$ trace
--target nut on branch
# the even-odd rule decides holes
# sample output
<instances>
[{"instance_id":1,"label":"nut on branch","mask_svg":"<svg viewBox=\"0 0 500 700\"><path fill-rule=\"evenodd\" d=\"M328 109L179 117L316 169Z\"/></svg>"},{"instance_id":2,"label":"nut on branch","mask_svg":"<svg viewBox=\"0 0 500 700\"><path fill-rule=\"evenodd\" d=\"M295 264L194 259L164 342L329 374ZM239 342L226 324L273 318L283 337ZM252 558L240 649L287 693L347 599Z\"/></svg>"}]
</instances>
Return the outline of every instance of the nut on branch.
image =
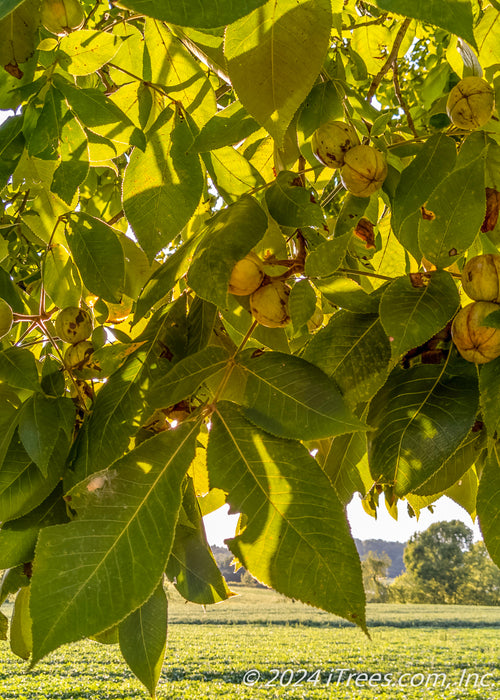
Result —
<instances>
[{"instance_id":1,"label":"nut on branch","mask_svg":"<svg viewBox=\"0 0 500 700\"><path fill-rule=\"evenodd\" d=\"M360 197L368 197L377 190L381 188L387 175L387 164L384 156L380 150L368 145L357 145L346 153L343 167L340 172L342 182L346 189L354 195Z\"/></svg>"},{"instance_id":2,"label":"nut on branch","mask_svg":"<svg viewBox=\"0 0 500 700\"><path fill-rule=\"evenodd\" d=\"M483 126L488 122L492 115L494 107L494 93L493 89L486 80L477 76L470 76L463 79L450 91L447 102L447 113L453 124L461 129L471 130L479 128Z\"/></svg>"},{"instance_id":3,"label":"nut on branch","mask_svg":"<svg viewBox=\"0 0 500 700\"><path fill-rule=\"evenodd\" d=\"M460 310L452 322L452 338L461 356L468 361L480 364L484 364L500 356L500 329L490 327L482 325L484 318L494 311L500 309L500 305L486 301L475 301Z\"/></svg>"},{"instance_id":4,"label":"nut on branch","mask_svg":"<svg viewBox=\"0 0 500 700\"><path fill-rule=\"evenodd\" d=\"M500 302L500 255L494 254L485 254L472 257L464 266L461 277L464 291L472 300L482 301Z\"/></svg>"},{"instance_id":5,"label":"nut on branch","mask_svg":"<svg viewBox=\"0 0 500 700\"><path fill-rule=\"evenodd\" d=\"M288 300L291 289L287 284L280 280L276 280L262 286L257 289L250 297L250 309L253 316L258 323L264 326L272 328L283 327L290 323L290 318L288 304Z\"/></svg>"},{"instance_id":6,"label":"nut on branch","mask_svg":"<svg viewBox=\"0 0 500 700\"><path fill-rule=\"evenodd\" d=\"M255 253L251 252L246 256L235 264L231 273L228 289L230 293L238 296L242 296L252 294L261 284L264 277L263 265L261 259Z\"/></svg>"},{"instance_id":7,"label":"nut on branch","mask_svg":"<svg viewBox=\"0 0 500 700\"><path fill-rule=\"evenodd\" d=\"M78 307L65 307L58 315L55 321L55 327L57 335L64 341L72 344L76 344L89 338L92 333L92 319L87 311Z\"/></svg>"},{"instance_id":8,"label":"nut on branch","mask_svg":"<svg viewBox=\"0 0 500 700\"><path fill-rule=\"evenodd\" d=\"M351 125L341 121L331 121L320 126L313 134L311 145L314 154L319 161L326 166L332 168L340 168L344 163L345 154L353 147L359 145L360 142L355 130Z\"/></svg>"}]
</instances>

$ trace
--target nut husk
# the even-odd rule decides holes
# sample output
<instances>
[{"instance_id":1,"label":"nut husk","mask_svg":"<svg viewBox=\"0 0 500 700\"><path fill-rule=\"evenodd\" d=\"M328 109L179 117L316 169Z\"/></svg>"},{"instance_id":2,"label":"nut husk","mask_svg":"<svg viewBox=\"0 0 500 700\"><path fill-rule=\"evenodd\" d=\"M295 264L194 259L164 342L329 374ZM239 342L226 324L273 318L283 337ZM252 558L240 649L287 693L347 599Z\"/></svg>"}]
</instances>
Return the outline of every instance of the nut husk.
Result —
<instances>
[{"instance_id":1,"label":"nut husk","mask_svg":"<svg viewBox=\"0 0 500 700\"><path fill-rule=\"evenodd\" d=\"M371 146L365 145L358 145L347 152L345 156L344 164L340 171L342 183L349 192L359 197L368 197L373 193L382 187L384 181L387 175L387 164L384 156L381 151Z\"/></svg>"},{"instance_id":2,"label":"nut husk","mask_svg":"<svg viewBox=\"0 0 500 700\"><path fill-rule=\"evenodd\" d=\"M255 253L250 252L246 257L236 263L232 270L228 288L229 292L235 295L240 296L252 294L261 284L264 276L262 261Z\"/></svg>"},{"instance_id":3,"label":"nut husk","mask_svg":"<svg viewBox=\"0 0 500 700\"><path fill-rule=\"evenodd\" d=\"M352 148L360 143L355 130L351 125L341 121L331 121L322 125L314 132L311 143L312 149L317 159L326 166L332 168L340 168L344 163L345 154Z\"/></svg>"},{"instance_id":4,"label":"nut husk","mask_svg":"<svg viewBox=\"0 0 500 700\"><path fill-rule=\"evenodd\" d=\"M73 344L78 343L89 338L92 333L92 321L89 313L85 310L78 307L65 307L58 315L55 321L55 327L57 335L64 341Z\"/></svg>"},{"instance_id":5,"label":"nut husk","mask_svg":"<svg viewBox=\"0 0 500 700\"><path fill-rule=\"evenodd\" d=\"M463 79L450 91L447 102L447 113L454 125L463 129L470 130L480 128L488 122L492 115L494 107L494 90L486 80L477 76L470 76Z\"/></svg>"},{"instance_id":6,"label":"nut husk","mask_svg":"<svg viewBox=\"0 0 500 700\"><path fill-rule=\"evenodd\" d=\"M462 283L464 292L472 299L482 301L500 302L500 255L494 254L482 254L474 257L468 260L462 271Z\"/></svg>"},{"instance_id":7,"label":"nut husk","mask_svg":"<svg viewBox=\"0 0 500 700\"><path fill-rule=\"evenodd\" d=\"M500 305L486 301L475 301L460 310L452 322L452 338L461 356L468 361L480 364L488 363L500 355L500 329L493 328L481 325L484 318L494 311L500 309Z\"/></svg>"},{"instance_id":8,"label":"nut husk","mask_svg":"<svg viewBox=\"0 0 500 700\"><path fill-rule=\"evenodd\" d=\"M272 328L283 327L287 325L290 321L288 305L288 299L291 289L282 280L276 280L258 288L250 297L250 309L253 316L258 323L264 326Z\"/></svg>"}]
</instances>

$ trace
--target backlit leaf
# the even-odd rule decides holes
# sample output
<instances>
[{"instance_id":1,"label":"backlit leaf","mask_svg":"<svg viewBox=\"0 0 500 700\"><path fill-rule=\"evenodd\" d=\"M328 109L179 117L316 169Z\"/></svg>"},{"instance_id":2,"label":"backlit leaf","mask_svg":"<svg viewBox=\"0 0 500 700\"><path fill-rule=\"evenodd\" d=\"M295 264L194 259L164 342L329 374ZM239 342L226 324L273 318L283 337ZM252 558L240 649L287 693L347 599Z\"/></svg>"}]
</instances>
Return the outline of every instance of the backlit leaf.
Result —
<instances>
[{"instance_id":1,"label":"backlit leaf","mask_svg":"<svg viewBox=\"0 0 500 700\"><path fill-rule=\"evenodd\" d=\"M500 459L498 449L498 444L496 444L485 463L479 486L477 497L477 511L482 534L489 553L494 562L500 567L500 513L499 509L500 495Z\"/></svg>"}]
</instances>

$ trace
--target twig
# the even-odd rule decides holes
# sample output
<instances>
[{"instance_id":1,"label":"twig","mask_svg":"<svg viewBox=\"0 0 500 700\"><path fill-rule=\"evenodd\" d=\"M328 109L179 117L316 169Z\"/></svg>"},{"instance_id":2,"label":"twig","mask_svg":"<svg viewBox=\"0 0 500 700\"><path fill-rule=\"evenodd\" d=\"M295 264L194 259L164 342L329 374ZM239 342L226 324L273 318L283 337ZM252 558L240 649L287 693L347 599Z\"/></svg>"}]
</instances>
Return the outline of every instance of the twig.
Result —
<instances>
[{"instance_id":1,"label":"twig","mask_svg":"<svg viewBox=\"0 0 500 700\"><path fill-rule=\"evenodd\" d=\"M390 69L397 58L398 52L407 30L411 22L411 18L406 18L403 22L397 34L391 51L386 61L379 72L374 78L367 94L367 101L370 102L373 97L383 78Z\"/></svg>"},{"instance_id":2,"label":"twig","mask_svg":"<svg viewBox=\"0 0 500 700\"><path fill-rule=\"evenodd\" d=\"M397 59L395 58L392 65L393 71L393 82L396 96L399 104L403 110L407 120L409 127L413 134L417 138L419 136L409 109L402 95L400 87L398 71L397 64Z\"/></svg>"},{"instance_id":3,"label":"twig","mask_svg":"<svg viewBox=\"0 0 500 700\"><path fill-rule=\"evenodd\" d=\"M118 213L113 216L110 220L106 222L108 226L112 226L120 220L125 216L124 210L120 210Z\"/></svg>"}]
</instances>

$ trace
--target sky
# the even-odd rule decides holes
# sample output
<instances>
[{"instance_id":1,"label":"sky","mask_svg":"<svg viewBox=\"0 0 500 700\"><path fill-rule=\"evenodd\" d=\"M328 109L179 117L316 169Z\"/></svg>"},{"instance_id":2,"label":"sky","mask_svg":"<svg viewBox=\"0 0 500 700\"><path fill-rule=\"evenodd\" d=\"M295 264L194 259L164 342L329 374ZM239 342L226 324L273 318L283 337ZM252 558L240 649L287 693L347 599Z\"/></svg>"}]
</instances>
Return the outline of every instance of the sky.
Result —
<instances>
[{"instance_id":1,"label":"sky","mask_svg":"<svg viewBox=\"0 0 500 700\"><path fill-rule=\"evenodd\" d=\"M399 502L399 509L397 522L388 514L385 504L381 501L376 520L365 513L360 502L360 497L356 494L347 509L348 517L353 537L363 540L374 539L380 539L390 541L406 542L412 534L426 529L434 522L458 519L463 521L474 532L474 541L482 539L478 525L473 523L471 518L465 510L447 497L440 498L436 503L433 515L426 509L422 511L418 520L408 516L406 502ZM233 536L239 516L227 514L228 507L226 506L204 517L204 522L208 541L210 545L224 546L224 540Z\"/></svg>"}]
</instances>

